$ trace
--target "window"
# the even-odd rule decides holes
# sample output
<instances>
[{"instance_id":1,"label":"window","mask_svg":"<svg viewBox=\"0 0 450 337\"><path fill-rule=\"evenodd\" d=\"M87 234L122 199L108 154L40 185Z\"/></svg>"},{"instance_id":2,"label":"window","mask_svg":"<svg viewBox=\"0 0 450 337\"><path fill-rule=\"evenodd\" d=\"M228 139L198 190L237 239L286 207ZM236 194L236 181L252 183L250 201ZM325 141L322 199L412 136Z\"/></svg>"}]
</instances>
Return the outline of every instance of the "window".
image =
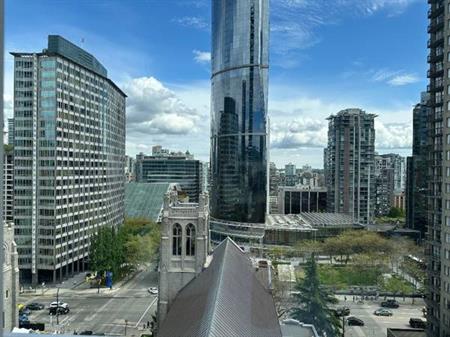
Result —
<instances>
[{"instance_id":1,"label":"window","mask_svg":"<svg viewBox=\"0 0 450 337\"><path fill-rule=\"evenodd\" d=\"M175 256L181 256L182 244L181 246L182 236L182 229L180 225L179 224L175 224L173 227L172 240L172 254Z\"/></svg>"},{"instance_id":2,"label":"window","mask_svg":"<svg viewBox=\"0 0 450 337\"><path fill-rule=\"evenodd\" d=\"M195 254L195 226L192 224L188 224L186 227L186 256L194 256Z\"/></svg>"}]
</instances>

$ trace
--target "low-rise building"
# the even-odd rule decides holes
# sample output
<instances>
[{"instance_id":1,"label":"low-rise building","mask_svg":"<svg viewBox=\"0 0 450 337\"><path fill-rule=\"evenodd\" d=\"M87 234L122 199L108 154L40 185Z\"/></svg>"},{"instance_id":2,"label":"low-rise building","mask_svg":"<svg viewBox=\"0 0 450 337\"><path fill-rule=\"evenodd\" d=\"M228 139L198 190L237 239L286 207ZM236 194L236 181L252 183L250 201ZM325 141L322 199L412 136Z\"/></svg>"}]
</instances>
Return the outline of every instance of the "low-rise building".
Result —
<instances>
[{"instance_id":1,"label":"low-rise building","mask_svg":"<svg viewBox=\"0 0 450 337\"><path fill-rule=\"evenodd\" d=\"M387 337L426 337L426 333L425 330L421 329L416 329L396 328L388 328L387 331Z\"/></svg>"},{"instance_id":2,"label":"low-rise building","mask_svg":"<svg viewBox=\"0 0 450 337\"><path fill-rule=\"evenodd\" d=\"M323 187L295 186L296 187L285 186L279 187L278 194L278 214L296 214L304 212L325 212L327 208L327 189Z\"/></svg>"}]
</instances>

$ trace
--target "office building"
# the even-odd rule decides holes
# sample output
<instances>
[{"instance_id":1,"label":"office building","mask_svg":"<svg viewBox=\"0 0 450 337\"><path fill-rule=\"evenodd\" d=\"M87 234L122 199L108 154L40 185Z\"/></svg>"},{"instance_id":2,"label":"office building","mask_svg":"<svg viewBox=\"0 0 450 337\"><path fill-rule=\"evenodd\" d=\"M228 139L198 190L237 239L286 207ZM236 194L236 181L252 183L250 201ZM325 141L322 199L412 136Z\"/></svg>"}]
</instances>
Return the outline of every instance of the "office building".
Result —
<instances>
[{"instance_id":1,"label":"office building","mask_svg":"<svg viewBox=\"0 0 450 337\"><path fill-rule=\"evenodd\" d=\"M49 35L47 48L40 52L13 52L14 62L14 207L15 239L18 247L21 282L32 282L55 281L84 268L84 260L88 254L90 236L103 226L118 226L124 221L125 109L126 96L107 76L107 71L94 56L59 36Z\"/></svg>"},{"instance_id":2,"label":"office building","mask_svg":"<svg viewBox=\"0 0 450 337\"><path fill-rule=\"evenodd\" d=\"M196 160L189 152L184 153L180 152L171 152L157 147L156 152L154 146L151 157L142 153L136 156L136 182L143 183L175 183L179 184L182 190L187 193L191 202L198 202L200 193L204 187L204 165L200 160Z\"/></svg>"},{"instance_id":3,"label":"office building","mask_svg":"<svg viewBox=\"0 0 450 337\"><path fill-rule=\"evenodd\" d=\"M299 182L299 178L297 175L297 170L295 165L291 163L285 165L285 174L284 185L287 186L294 186Z\"/></svg>"},{"instance_id":4,"label":"office building","mask_svg":"<svg viewBox=\"0 0 450 337\"><path fill-rule=\"evenodd\" d=\"M427 337L445 337L450 336L450 293L449 289L450 283L450 243L448 239L450 235L450 190L446 190L446 186L450 183L450 169L448 165L450 157L449 115L448 108L450 103L447 87L448 82L447 75L450 70L450 65L447 53L447 37L450 32L448 22L450 15L448 8L448 1L440 0L428 0L430 5L428 14L429 22L428 30L429 36L428 46L430 51L428 56L429 68L428 73L429 81L428 91L430 95L429 105L430 109L430 115L427 121L428 131L428 138L427 175L423 178L428 182L427 229L427 245L426 249L427 255L427 293L425 297L427 305Z\"/></svg>"},{"instance_id":5,"label":"office building","mask_svg":"<svg viewBox=\"0 0 450 337\"><path fill-rule=\"evenodd\" d=\"M13 228L11 223L3 222L3 252L4 256L3 265L3 313L2 318L4 332L10 332L13 328L18 326L17 296L19 295L19 279L18 258L16 246L14 239L14 235Z\"/></svg>"},{"instance_id":6,"label":"office building","mask_svg":"<svg viewBox=\"0 0 450 337\"><path fill-rule=\"evenodd\" d=\"M291 187L285 186L279 188L278 197L278 214L297 214L305 212L326 212L327 208L327 192L326 188L320 187L313 187L305 186Z\"/></svg>"},{"instance_id":7,"label":"office building","mask_svg":"<svg viewBox=\"0 0 450 337\"><path fill-rule=\"evenodd\" d=\"M14 145L14 118L8 118L8 145Z\"/></svg>"},{"instance_id":8,"label":"office building","mask_svg":"<svg viewBox=\"0 0 450 337\"><path fill-rule=\"evenodd\" d=\"M236 233L241 229L244 234L254 223L264 224L268 206L268 157L267 153L268 131L267 115L268 81L269 0L244 0L240 1L212 0L212 72L211 141L211 225L212 235L218 243L225 237L215 231L215 219L223 224L230 223L229 229ZM251 239L245 235L244 241ZM237 234L235 240L240 241Z\"/></svg>"},{"instance_id":9,"label":"office building","mask_svg":"<svg viewBox=\"0 0 450 337\"><path fill-rule=\"evenodd\" d=\"M406 195L406 226L411 229L420 231L422 237L425 237L427 218L427 207L428 181L424 178L427 176L428 166L427 160L428 156L428 137L427 122L431 112L429 105L429 93L422 93L421 102L414 107L413 114L413 137L412 156L407 158L407 172Z\"/></svg>"},{"instance_id":10,"label":"office building","mask_svg":"<svg viewBox=\"0 0 450 337\"><path fill-rule=\"evenodd\" d=\"M347 109L329 117L328 142L325 159L327 194L327 207L329 212L344 213L351 214L355 222L363 224L371 224L374 215L375 187L375 156L374 145L375 137L374 120L376 115L367 113L360 109Z\"/></svg>"},{"instance_id":11,"label":"office building","mask_svg":"<svg viewBox=\"0 0 450 337\"><path fill-rule=\"evenodd\" d=\"M14 158L13 147L10 145L5 145L4 147L3 166L4 164L3 171L3 217L4 221L8 222L12 222L14 218L13 212L14 210Z\"/></svg>"}]
</instances>

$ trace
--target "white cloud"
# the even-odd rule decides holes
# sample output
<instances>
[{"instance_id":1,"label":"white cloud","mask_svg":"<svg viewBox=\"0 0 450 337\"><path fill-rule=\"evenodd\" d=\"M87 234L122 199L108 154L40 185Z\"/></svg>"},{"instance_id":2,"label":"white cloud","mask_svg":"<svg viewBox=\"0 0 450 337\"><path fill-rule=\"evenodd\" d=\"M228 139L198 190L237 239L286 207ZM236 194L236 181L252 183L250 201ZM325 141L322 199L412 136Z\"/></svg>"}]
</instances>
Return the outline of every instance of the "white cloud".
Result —
<instances>
[{"instance_id":1,"label":"white cloud","mask_svg":"<svg viewBox=\"0 0 450 337\"><path fill-rule=\"evenodd\" d=\"M195 132L197 123L201 118L198 111L189 107L171 90L166 87L159 81L153 77L143 77L134 79L122 86L128 96L127 103L127 122L129 133L154 134L186 134Z\"/></svg>"},{"instance_id":2,"label":"white cloud","mask_svg":"<svg viewBox=\"0 0 450 337\"><path fill-rule=\"evenodd\" d=\"M372 74L371 79L377 82L384 82L392 86L402 86L419 82L421 79L415 74L411 73L407 73L402 70L396 70L396 71L388 69L382 69L377 71L371 70L368 72Z\"/></svg>"},{"instance_id":3,"label":"white cloud","mask_svg":"<svg viewBox=\"0 0 450 337\"><path fill-rule=\"evenodd\" d=\"M172 21L181 25L185 27L189 27L202 30L208 30L209 28L209 24L204 17L196 16L183 16L185 17L177 18L173 19Z\"/></svg>"},{"instance_id":4,"label":"white cloud","mask_svg":"<svg viewBox=\"0 0 450 337\"><path fill-rule=\"evenodd\" d=\"M402 86L418 82L420 79L414 74L401 74L403 75L399 75L395 76L388 81L389 84L393 86Z\"/></svg>"},{"instance_id":5,"label":"white cloud","mask_svg":"<svg viewBox=\"0 0 450 337\"><path fill-rule=\"evenodd\" d=\"M211 59L211 53L209 52L201 51L197 50L193 50L194 58L194 59L197 63L201 63L205 64L206 63L210 63Z\"/></svg>"}]
</instances>

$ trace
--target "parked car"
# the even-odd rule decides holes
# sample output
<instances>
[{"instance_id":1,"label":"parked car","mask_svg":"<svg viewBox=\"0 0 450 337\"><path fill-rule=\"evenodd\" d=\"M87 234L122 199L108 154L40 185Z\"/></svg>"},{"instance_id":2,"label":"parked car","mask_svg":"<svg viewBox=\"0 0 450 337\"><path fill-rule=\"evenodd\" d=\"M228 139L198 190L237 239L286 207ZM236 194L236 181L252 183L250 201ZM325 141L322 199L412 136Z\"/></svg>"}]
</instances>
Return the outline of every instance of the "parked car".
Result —
<instances>
[{"instance_id":1,"label":"parked car","mask_svg":"<svg viewBox=\"0 0 450 337\"><path fill-rule=\"evenodd\" d=\"M50 304L49 308L59 307L66 308L68 309L69 307L67 303L61 301L57 302L56 301L51 303Z\"/></svg>"},{"instance_id":2,"label":"parked car","mask_svg":"<svg viewBox=\"0 0 450 337\"><path fill-rule=\"evenodd\" d=\"M86 331L83 331L79 333L78 334L78 335L82 335L89 336L93 335L93 331L89 330L84 330Z\"/></svg>"},{"instance_id":3,"label":"parked car","mask_svg":"<svg viewBox=\"0 0 450 337\"><path fill-rule=\"evenodd\" d=\"M32 303L31 303L27 305L26 306L27 309L32 310L41 310L45 308L45 305L40 303L34 302Z\"/></svg>"},{"instance_id":4,"label":"parked car","mask_svg":"<svg viewBox=\"0 0 450 337\"><path fill-rule=\"evenodd\" d=\"M153 295L158 295L158 288L156 287L150 287L152 288L148 288L148 292Z\"/></svg>"},{"instance_id":5,"label":"parked car","mask_svg":"<svg viewBox=\"0 0 450 337\"><path fill-rule=\"evenodd\" d=\"M399 308L399 304L396 300L392 299L390 299L386 301L383 301L381 304L382 307L393 308Z\"/></svg>"},{"instance_id":6,"label":"parked car","mask_svg":"<svg viewBox=\"0 0 450 337\"><path fill-rule=\"evenodd\" d=\"M346 316L350 315L350 308L345 306L343 307L339 307L334 310L335 314L339 317Z\"/></svg>"},{"instance_id":7,"label":"parked car","mask_svg":"<svg viewBox=\"0 0 450 337\"><path fill-rule=\"evenodd\" d=\"M383 308L380 308L376 310L375 309L374 314L377 316L392 316L393 314L393 312L387 309Z\"/></svg>"},{"instance_id":8,"label":"parked car","mask_svg":"<svg viewBox=\"0 0 450 337\"><path fill-rule=\"evenodd\" d=\"M25 307L21 309L20 308L19 313L20 315L24 315L27 316L31 314L31 310L26 307Z\"/></svg>"},{"instance_id":9,"label":"parked car","mask_svg":"<svg viewBox=\"0 0 450 337\"><path fill-rule=\"evenodd\" d=\"M418 328L425 329L426 327L426 321L423 320L419 318L410 318L409 323L412 328Z\"/></svg>"},{"instance_id":10,"label":"parked car","mask_svg":"<svg viewBox=\"0 0 450 337\"><path fill-rule=\"evenodd\" d=\"M54 306L49 308L49 315L62 315L67 314L71 311L70 310L68 307L58 307Z\"/></svg>"},{"instance_id":11,"label":"parked car","mask_svg":"<svg viewBox=\"0 0 450 337\"><path fill-rule=\"evenodd\" d=\"M364 321L358 318L351 316L347 318L347 324L350 326L364 326Z\"/></svg>"}]
</instances>

